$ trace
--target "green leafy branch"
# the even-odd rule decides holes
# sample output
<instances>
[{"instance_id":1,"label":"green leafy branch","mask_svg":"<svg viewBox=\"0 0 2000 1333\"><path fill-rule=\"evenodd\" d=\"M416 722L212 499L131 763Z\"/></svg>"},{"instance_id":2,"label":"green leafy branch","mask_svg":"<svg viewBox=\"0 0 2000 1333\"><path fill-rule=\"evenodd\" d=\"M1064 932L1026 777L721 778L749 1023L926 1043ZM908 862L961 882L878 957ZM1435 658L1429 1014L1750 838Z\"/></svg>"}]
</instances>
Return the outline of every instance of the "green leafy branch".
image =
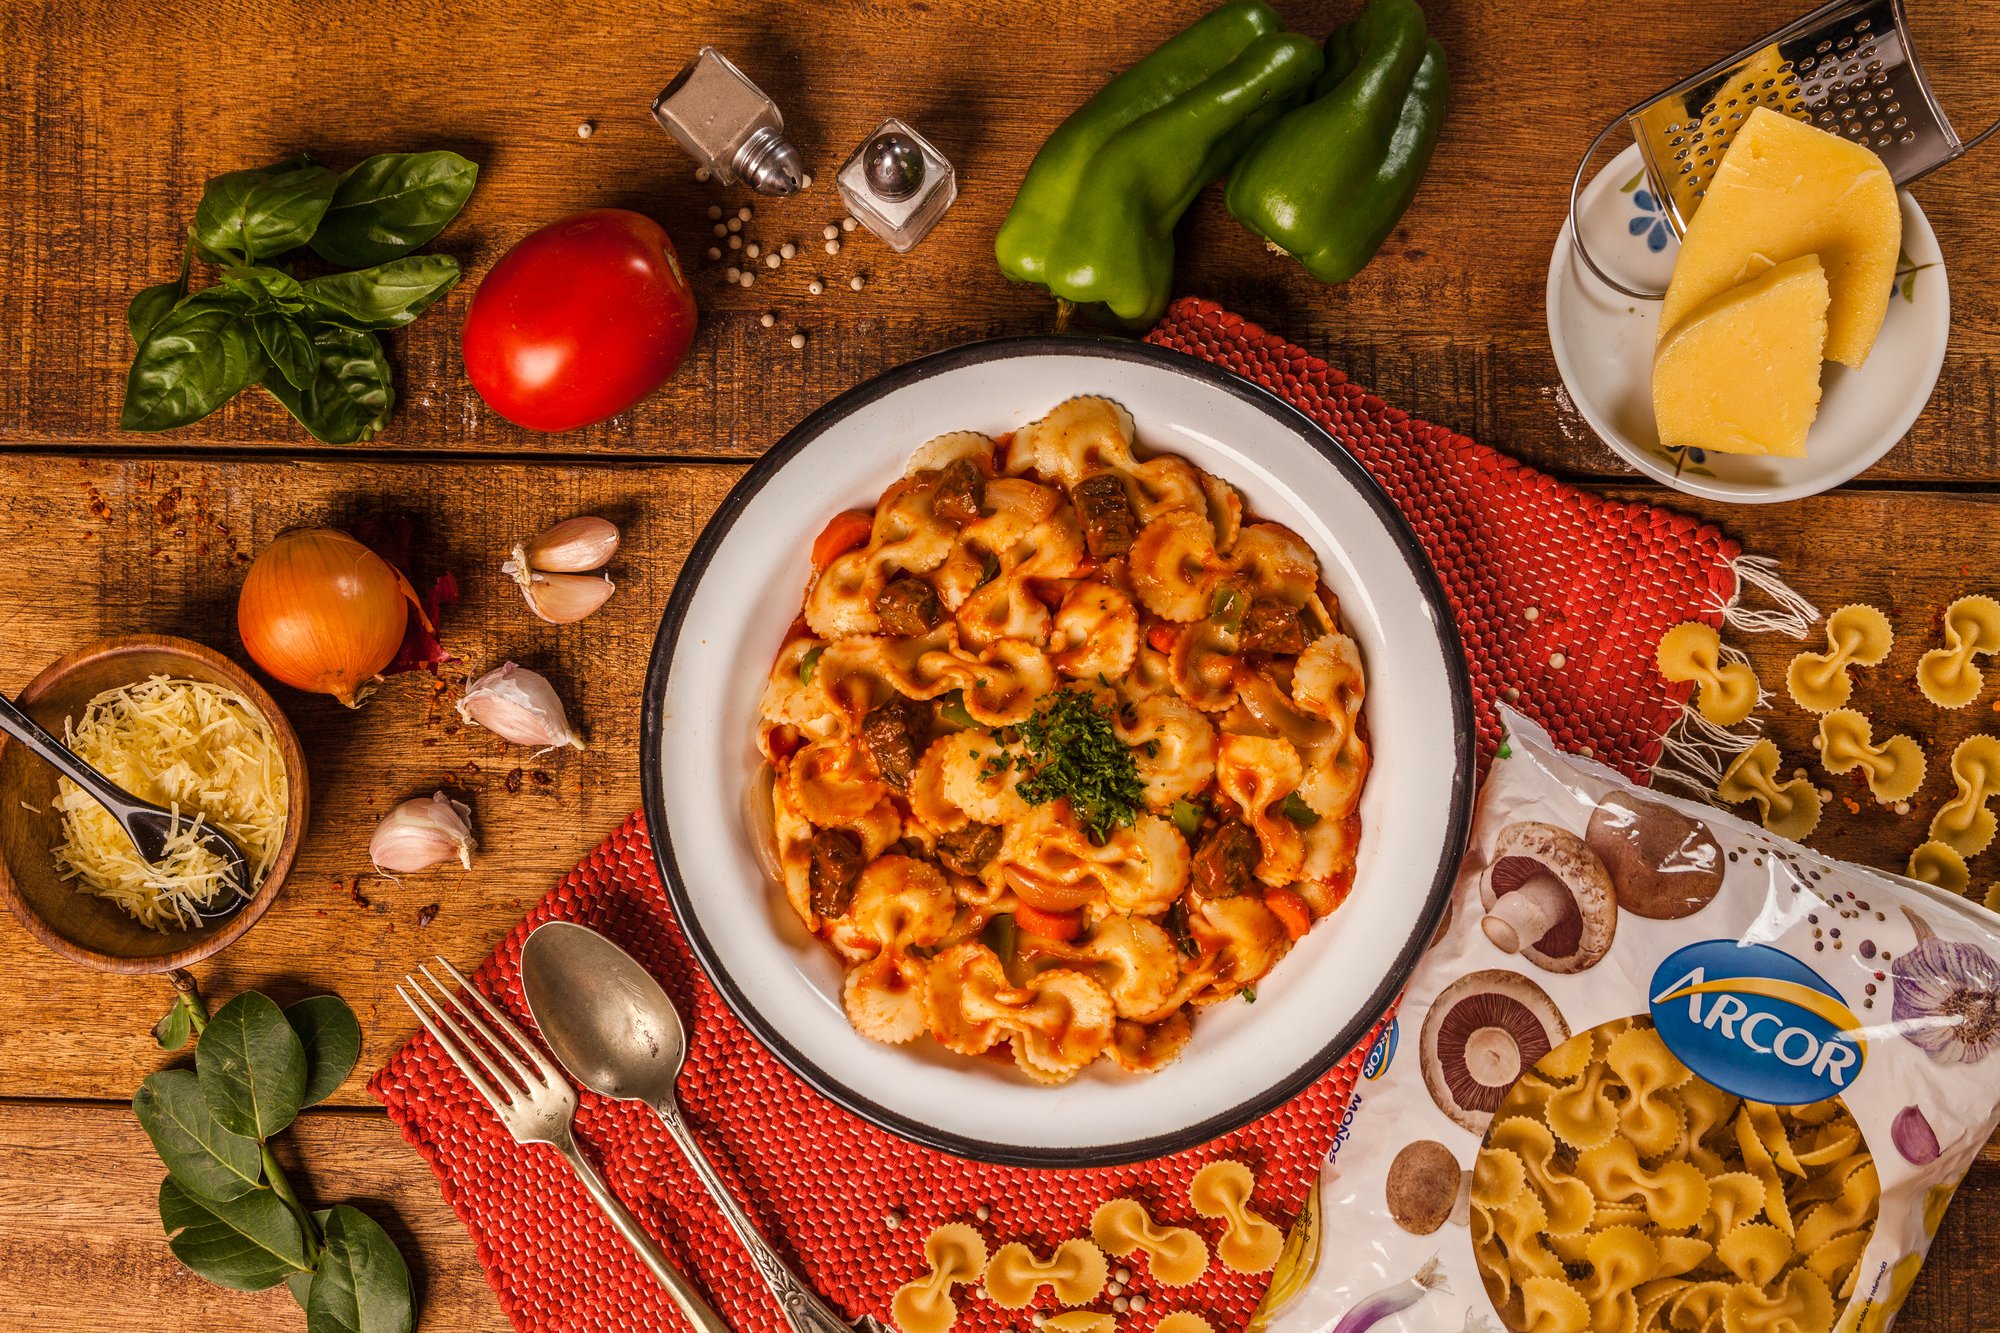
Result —
<instances>
[{"instance_id":1,"label":"green leafy branch","mask_svg":"<svg viewBox=\"0 0 2000 1333\"><path fill-rule=\"evenodd\" d=\"M306 1315L307 1333L408 1333L414 1319L408 1266L384 1229L357 1208L343 1204L314 1212L305 1208L272 1150L270 1141L292 1123L301 1109L329 1097L353 1069L361 1047L361 1031L352 1010L338 996L317 995L282 1009L258 991L240 993L211 1018L191 979L176 973L177 1000L153 1031L162 1048L176 1050L195 1040L195 1067L164 1070L143 1080L132 1109L167 1168L157 1201L171 1251L187 1268L221 1287L255 1292L284 1282Z\"/></svg>"},{"instance_id":2,"label":"green leafy branch","mask_svg":"<svg viewBox=\"0 0 2000 1333\"><path fill-rule=\"evenodd\" d=\"M142 289L128 306L128 327L138 348L128 374L120 427L132 431L163 431L199 421L252 384L271 392L317 439L337 445L367 440L385 426L394 403L393 381L378 333L408 324L448 292L461 275L451 256L413 254L455 218L473 190L479 167L454 152L377 154L341 175L303 155L265 167L224 174L209 181L197 208L176 280ZM353 270L300 280L280 258L307 246L326 262ZM189 281L196 258L221 271L217 284L192 292Z\"/></svg>"}]
</instances>

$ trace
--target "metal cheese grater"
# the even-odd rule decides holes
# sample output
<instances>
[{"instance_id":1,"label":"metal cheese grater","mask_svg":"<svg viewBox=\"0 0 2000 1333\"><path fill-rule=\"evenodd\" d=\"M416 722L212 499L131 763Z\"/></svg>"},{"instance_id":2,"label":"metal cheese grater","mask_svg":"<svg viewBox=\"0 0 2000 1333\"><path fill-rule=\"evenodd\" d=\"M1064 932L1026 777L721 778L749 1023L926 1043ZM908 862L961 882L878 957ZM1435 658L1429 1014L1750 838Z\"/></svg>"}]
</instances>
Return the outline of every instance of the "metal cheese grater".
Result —
<instances>
[{"instance_id":1,"label":"metal cheese grater","mask_svg":"<svg viewBox=\"0 0 2000 1333\"><path fill-rule=\"evenodd\" d=\"M1932 93L1911 42L1902 0L1834 0L1757 43L1635 106L1597 135L1577 166L1570 197L1571 232L1578 255L1597 277L1626 296L1658 300L1664 292L1637 290L1609 276L1591 257L1574 218L1586 168L1604 140L1622 124L1630 128L1639 146L1652 189L1676 234L1682 234L1740 125L1758 105L1864 144L1881 156L1899 187L1956 159L2000 129L2000 122L1969 139L1960 139Z\"/></svg>"}]
</instances>

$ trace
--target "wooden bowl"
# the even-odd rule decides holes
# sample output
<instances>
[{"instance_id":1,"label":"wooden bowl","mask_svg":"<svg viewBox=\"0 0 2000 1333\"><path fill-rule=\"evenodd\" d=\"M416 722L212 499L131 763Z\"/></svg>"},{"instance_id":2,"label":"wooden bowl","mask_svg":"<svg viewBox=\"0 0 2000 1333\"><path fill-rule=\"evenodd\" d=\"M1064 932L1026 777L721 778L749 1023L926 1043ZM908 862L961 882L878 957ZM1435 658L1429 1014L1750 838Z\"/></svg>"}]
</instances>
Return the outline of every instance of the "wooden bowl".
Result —
<instances>
[{"instance_id":1,"label":"wooden bowl","mask_svg":"<svg viewBox=\"0 0 2000 1333\"><path fill-rule=\"evenodd\" d=\"M284 837L271 868L249 902L228 918L192 929L161 932L143 926L109 900L81 891L60 876L52 850L58 838L55 770L18 743L0 733L0 898L29 931L53 952L91 968L122 974L156 973L190 965L226 947L254 925L275 898L294 859L308 819L307 769L297 736L271 697L245 670L202 644L170 636L140 635L108 639L75 651L47 667L22 691L17 703L53 734L61 738L65 718L75 718L98 693L160 674L212 683L236 691L261 712L273 730L286 771L290 804Z\"/></svg>"}]
</instances>

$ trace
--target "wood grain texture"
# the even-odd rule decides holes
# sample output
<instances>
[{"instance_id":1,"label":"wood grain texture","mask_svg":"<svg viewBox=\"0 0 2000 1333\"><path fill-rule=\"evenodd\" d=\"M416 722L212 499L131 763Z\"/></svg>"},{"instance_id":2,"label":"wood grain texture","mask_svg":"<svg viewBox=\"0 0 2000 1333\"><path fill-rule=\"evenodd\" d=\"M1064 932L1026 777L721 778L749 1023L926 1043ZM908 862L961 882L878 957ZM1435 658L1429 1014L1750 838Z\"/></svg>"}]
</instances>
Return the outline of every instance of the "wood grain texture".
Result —
<instances>
[{"instance_id":1,"label":"wood grain texture","mask_svg":"<svg viewBox=\"0 0 2000 1333\"><path fill-rule=\"evenodd\" d=\"M612 0L582 7L437 4L418 23L394 0L342 5L226 3L176 10L99 0L21 0L0 12L0 49L10 51L0 173L31 188L0 246L0 442L130 445L114 428L130 348L123 312L134 291L171 276L203 180L307 148L338 167L385 148L452 146L483 164L474 200L438 244L467 265L461 289L391 342L402 406L373 449L599 450L617 457L755 454L823 400L890 364L978 336L1049 330L1051 303L997 274L989 240L1033 151L1070 107L1209 3L1086 5L929 0L906 6L843 0L804 11L769 1L728 6ZM1626 104L1758 36L1774 19L1758 9L1639 0L1619 6L1620 31L1660 36L1604 46L1594 5L1431 0L1431 23L1453 60L1453 110L1418 201L1376 262L1350 284L1328 289L1262 249L1207 191L1180 232L1179 291L1208 294L1328 355L1396 403L1547 466L1588 475L1621 472L1561 393L1545 333L1541 293L1576 154ZM617 420L556 439L517 429L486 409L461 375L455 336L477 277L523 233L575 209L606 204L639 208L665 223L695 273L706 319L688 364L665 390ZM1980 479L2000 470L1993 392L2000 347L2000 253L1984 242L2000 156L1989 152L1925 180L1917 190L1940 235L1957 309L1949 359L1930 410L1870 479ZM690 162L646 114L652 96L702 41L730 51L779 102L819 181L805 194L777 202L695 183ZM845 211L830 185L834 167L890 111L929 132L960 169L962 196L932 238L904 257L857 231L837 258L819 250L819 228ZM704 208L715 200L755 206L747 238L802 243L804 255L750 289L724 286ZM145 444L295 447L310 443L273 401L253 391L206 421ZM1962 76L1989 50L1970 16L1924 34L1926 61L1968 125L2000 95ZM1344 0L1278 4L1301 31L1323 32L1352 7ZM1008 53L999 70L962 58L972 48ZM826 296L805 294L813 275L832 280Z\"/></svg>"},{"instance_id":2,"label":"wood grain texture","mask_svg":"<svg viewBox=\"0 0 2000 1333\"><path fill-rule=\"evenodd\" d=\"M155 1201L163 1171L130 1109L69 1103L0 1104L0 1239L8 1255L0 1270L0 1326L10 1330L81 1329L138 1333L200 1329L208 1333L260 1333L303 1328L303 1319L283 1287L249 1295L218 1289L179 1265L168 1248ZM307 1112L280 1142L286 1171L308 1208L346 1202L361 1207L388 1229L411 1265L418 1292L420 1333L503 1333L509 1326L484 1279L470 1238L442 1198L429 1169L382 1114Z\"/></svg>"},{"instance_id":3,"label":"wood grain texture","mask_svg":"<svg viewBox=\"0 0 2000 1333\"><path fill-rule=\"evenodd\" d=\"M0 8L0 178L12 206L0 246L0 599L0 688L15 691L49 658L124 631L183 633L239 658L234 599L249 558L283 526L405 515L413 524L419 579L455 571L466 592L445 633L472 671L512 658L550 675L589 734L591 750L534 759L455 719L451 683L400 677L358 712L279 689L308 752L316 814L298 866L271 914L198 975L217 997L254 985L285 1001L331 988L354 1003L367 1039L356 1076L292 1135L310 1198L379 1202L419 1273L425 1329L504 1329L470 1247L422 1162L366 1102L361 1083L413 1027L390 983L433 952L470 965L638 802L637 690L660 610L692 539L750 457L835 393L908 358L976 338L1049 329L1050 302L995 272L990 237L1034 148L1070 107L1208 4L835 0L825 5L604 0L586 6L232 1L175 10L99 0L19 0ZM1909 681L1943 604L1964 591L1998 592L2000 254L1986 241L2000 155L1985 152L1917 186L1947 259L1955 305L1951 351L1930 407L1907 438L1854 489L1771 509L1707 505L1634 484L1566 401L1547 345L1541 295L1575 152L1625 104L1756 38L1781 17L1765 10L1642 0L1618 6L1426 0L1454 69L1454 107L1425 188L1377 262L1350 284L1326 289L1262 250L1207 192L1180 231L1177 291L1210 295L1318 352L1395 403L1547 467L1711 518L1826 608L1863 599L1891 613L1900 636L1889 663L1857 677L1856 706L1926 744L1933 771L1904 816L1816 769L1812 720L1779 697L1768 726L1786 756L1837 794L1813 843L1863 862L1899 868L1947 786L1941 762L1963 733L2000 727L1992 689L1957 715L1930 708ZM479 192L437 246L466 264L462 288L390 344L400 402L389 431L363 448L323 450L255 392L188 430L152 437L117 433L130 295L170 275L205 178L308 148L336 167L388 148L454 147L483 164ZM0 1328L296 1328L285 1296L220 1293L173 1264L153 1212L159 1169L124 1104L144 1073L170 1062L146 1035L167 986L67 969L0 917ZM608 204L639 208L667 224L694 272L705 320L687 365L663 391L616 421L557 438L520 431L486 410L463 377L456 336L476 280L515 239L569 211ZM821 182L786 202L712 190L645 111L658 87L704 41L730 51L778 100ZM958 163L961 201L917 252L898 257L860 231L826 257L818 229L841 214L831 170L879 118L910 118ZM1999 1325L2000 1154L1990 1148L1951 1210L1898 1330L1955 1333ZM560 629L533 620L495 566L512 541L582 510L607 514L626 530L617 595L591 621ZM366 866L368 831L393 802L443 788L476 808L478 869L382 879ZM1962 126L2000 110L2000 83L1981 83L2000 0L1975 0L1919 31L1928 71ZM710 202L753 205L750 239L800 243L801 258L744 290L704 260ZM1317 34L1352 10L1351 0L1279 0L1288 21ZM1773 689L1798 643L1736 636ZM1974 861L1975 884L2000 878L2000 851Z\"/></svg>"}]
</instances>

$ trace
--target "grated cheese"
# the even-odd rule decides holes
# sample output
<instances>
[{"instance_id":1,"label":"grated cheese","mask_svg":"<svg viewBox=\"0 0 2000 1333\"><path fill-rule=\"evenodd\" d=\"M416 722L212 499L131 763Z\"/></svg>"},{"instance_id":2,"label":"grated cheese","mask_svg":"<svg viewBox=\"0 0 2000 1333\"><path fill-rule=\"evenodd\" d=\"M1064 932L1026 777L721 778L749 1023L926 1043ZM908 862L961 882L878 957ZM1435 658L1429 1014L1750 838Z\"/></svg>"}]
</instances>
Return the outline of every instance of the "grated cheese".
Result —
<instances>
[{"instance_id":1,"label":"grated cheese","mask_svg":"<svg viewBox=\"0 0 2000 1333\"><path fill-rule=\"evenodd\" d=\"M144 682L106 691L90 701L79 721L65 720L65 741L83 759L134 796L169 809L179 822L160 863L147 862L112 815L68 779L59 779L55 806L61 813L61 836L53 851L64 878L77 880L79 890L109 899L146 926L161 931L193 925L196 910L211 907L219 896L236 890L247 896L269 871L284 835L290 802L283 760L268 722L239 694L215 684L156 675ZM230 835L240 846L251 870L251 885L234 888L228 883L226 862L198 840L206 822Z\"/></svg>"}]
</instances>

